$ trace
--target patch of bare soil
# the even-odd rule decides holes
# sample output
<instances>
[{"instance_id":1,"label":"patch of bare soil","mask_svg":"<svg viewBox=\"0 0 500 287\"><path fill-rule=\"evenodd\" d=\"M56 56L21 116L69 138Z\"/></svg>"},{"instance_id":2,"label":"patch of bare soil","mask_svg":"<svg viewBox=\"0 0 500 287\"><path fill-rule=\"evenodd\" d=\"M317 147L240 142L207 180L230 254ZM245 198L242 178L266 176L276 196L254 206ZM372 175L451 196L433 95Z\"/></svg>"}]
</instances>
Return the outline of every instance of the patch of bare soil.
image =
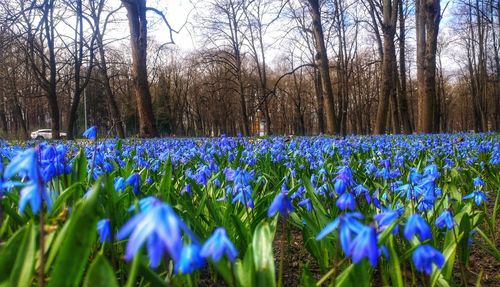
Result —
<instances>
[{"instance_id":1,"label":"patch of bare soil","mask_svg":"<svg viewBox=\"0 0 500 287\"><path fill-rule=\"evenodd\" d=\"M302 235L300 230L296 229L289 225L288 224L289 232L289 237L288 234L284 238L281 229L282 225L278 223L278 227L273 244L273 251L275 260L276 280L278 280L280 259L283 250L286 250L284 257L282 286L300 286L300 279L305 265L312 274L317 281L321 276L321 272L315 260L305 248Z\"/></svg>"},{"instance_id":2,"label":"patch of bare soil","mask_svg":"<svg viewBox=\"0 0 500 287\"><path fill-rule=\"evenodd\" d=\"M469 267L467 272L468 282L468 286L476 286L477 282L479 282L480 286L491 287L500 287L500 261L498 260L485 249L486 244L480 235L476 234L475 238L475 242L472 247L469 262ZM498 231L500 230L500 220L497 218L493 233L495 233L496 240L495 245L498 250L500 247L500 235ZM488 211L486 216L492 217L493 209L494 204L492 200L488 202ZM492 232L487 232L488 227L485 223L481 230L489 234Z\"/></svg>"}]
</instances>

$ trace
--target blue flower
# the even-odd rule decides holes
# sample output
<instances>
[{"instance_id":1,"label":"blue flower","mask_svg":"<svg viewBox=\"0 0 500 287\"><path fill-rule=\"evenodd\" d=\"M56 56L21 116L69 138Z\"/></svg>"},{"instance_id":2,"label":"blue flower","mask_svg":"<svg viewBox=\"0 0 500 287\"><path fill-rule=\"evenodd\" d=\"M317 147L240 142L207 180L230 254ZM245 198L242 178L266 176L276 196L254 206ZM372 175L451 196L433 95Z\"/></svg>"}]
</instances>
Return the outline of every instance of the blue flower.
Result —
<instances>
[{"instance_id":1,"label":"blue flower","mask_svg":"<svg viewBox=\"0 0 500 287\"><path fill-rule=\"evenodd\" d=\"M441 213L441 215L437 218L435 223L438 228L442 228L446 226L447 228L451 230L453 228L454 224L453 216L449 210L445 210L445 211Z\"/></svg>"},{"instance_id":2,"label":"blue flower","mask_svg":"<svg viewBox=\"0 0 500 287\"><path fill-rule=\"evenodd\" d=\"M190 236L191 240L196 243L196 239L193 234L182 221L168 204L165 204L158 201L154 205L131 218L120 230L117 235L117 239L121 240L128 236L130 236L126 247L125 258L127 261L131 260L144 244L147 243L147 251L150 261L150 265L154 268L158 266L163 256L167 252L173 260L175 265L181 259L183 243L182 236L182 232Z\"/></svg>"},{"instance_id":3,"label":"blue flower","mask_svg":"<svg viewBox=\"0 0 500 287\"><path fill-rule=\"evenodd\" d=\"M204 258L200 254L200 246L196 244L189 244L189 245L182 247L181 258L177 263L174 268L175 271L182 274L189 274L198 269L202 268L205 262Z\"/></svg>"},{"instance_id":4,"label":"blue flower","mask_svg":"<svg viewBox=\"0 0 500 287\"><path fill-rule=\"evenodd\" d=\"M486 195L482 192L479 190L474 190L473 192L463 197L463 200L474 198L474 200L477 206L481 205L482 201L487 201Z\"/></svg>"},{"instance_id":5,"label":"blue flower","mask_svg":"<svg viewBox=\"0 0 500 287\"><path fill-rule=\"evenodd\" d=\"M294 209L291 203L291 201L288 197L286 192L279 192L275 197L268 210L268 217L272 217L273 216L279 211L281 215L285 216L289 213L294 211Z\"/></svg>"},{"instance_id":6,"label":"blue flower","mask_svg":"<svg viewBox=\"0 0 500 287\"><path fill-rule=\"evenodd\" d=\"M328 234L340 227L339 235L341 246L345 254L347 255L351 254L351 244L354 237L363 230L364 225L358 221L363 218L362 214L358 212L354 212L341 215L332 222L326 225L320 233L316 236L316 240L320 240Z\"/></svg>"},{"instance_id":7,"label":"blue flower","mask_svg":"<svg viewBox=\"0 0 500 287\"><path fill-rule=\"evenodd\" d=\"M92 126L86 130L83 134L84 137L88 139L95 140L97 136L97 131L96 126Z\"/></svg>"},{"instance_id":8,"label":"blue flower","mask_svg":"<svg viewBox=\"0 0 500 287\"><path fill-rule=\"evenodd\" d=\"M444 264L444 257L442 253L438 250L429 245L421 245L413 251L412 258L414 263L417 270L421 272L425 272L428 276L432 273L433 265L434 263L438 268L442 268Z\"/></svg>"},{"instance_id":9,"label":"blue flower","mask_svg":"<svg viewBox=\"0 0 500 287\"><path fill-rule=\"evenodd\" d=\"M313 208L312 201L308 198L306 198L304 199L298 203L298 205L303 207L306 208L307 211L310 212L314 209Z\"/></svg>"},{"instance_id":10,"label":"blue flower","mask_svg":"<svg viewBox=\"0 0 500 287\"><path fill-rule=\"evenodd\" d=\"M124 191L125 187L125 179L122 177L118 177L114 178L114 185L115 191Z\"/></svg>"},{"instance_id":11,"label":"blue flower","mask_svg":"<svg viewBox=\"0 0 500 287\"><path fill-rule=\"evenodd\" d=\"M240 202L250 208L254 208L254 202L252 196L252 191L250 186L249 185L244 187L240 185L236 185L234 188L233 193L232 203L239 202ZM231 190L230 186L228 186L228 190L230 191Z\"/></svg>"},{"instance_id":12,"label":"blue flower","mask_svg":"<svg viewBox=\"0 0 500 287\"><path fill-rule=\"evenodd\" d=\"M162 202L155 197L151 196L147 197L146 197L139 200L139 211L142 212L146 211L156 205L161 203ZM136 208L136 206L135 205L131 205L128 210L129 212L133 212Z\"/></svg>"},{"instance_id":13,"label":"blue flower","mask_svg":"<svg viewBox=\"0 0 500 287\"><path fill-rule=\"evenodd\" d=\"M407 240L411 240L416 233L419 237L421 241L428 239L432 237L430 228L426 221L419 215L418 214L414 214L409 217L409 218L405 226L404 231L404 235Z\"/></svg>"},{"instance_id":14,"label":"blue flower","mask_svg":"<svg viewBox=\"0 0 500 287\"><path fill-rule=\"evenodd\" d=\"M473 183L475 187L484 187L485 183L484 182L480 177L477 177L473 179Z\"/></svg>"},{"instance_id":15,"label":"blue flower","mask_svg":"<svg viewBox=\"0 0 500 287\"><path fill-rule=\"evenodd\" d=\"M228 237L225 229L219 226L214 232L208 240L204 243L202 248L200 252L201 256L206 258L210 257L216 262L218 262L224 254L226 255L231 262L234 262L238 254L236 249L233 244Z\"/></svg>"},{"instance_id":16,"label":"blue flower","mask_svg":"<svg viewBox=\"0 0 500 287\"><path fill-rule=\"evenodd\" d=\"M4 185L8 186L21 185L25 187L20 191L19 206L19 211L22 215L27 204L29 203L34 214L37 214L44 201L50 211L52 205L52 201L50 196L40 175L40 167L37 158L38 152L33 148L24 151L16 155L8 165L5 170L4 175L6 179L12 177L16 174L24 178L28 177L29 181L23 182L22 183L14 181Z\"/></svg>"},{"instance_id":17,"label":"blue flower","mask_svg":"<svg viewBox=\"0 0 500 287\"><path fill-rule=\"evenodd\" d=\"M34 148L30 148L16 155L10 162L5 169L4 176L5 178L9 178L17 174L22 177L27 176L33 181L37 181L39 177L38 171L37 154Z\"/></svg>"},{"instance_id":18,"label":"blue flower","mask_svg":"<svg viewBox=\"0 0 500 287\"><path fill-rule=\"evenodd\" d=\"M139 193L140 179L140 175L136 173L132 173L126 180L126 184L133 187L133 190L134 194L138 194Z\"/></svg>"},{"instance_id":19,"label":"blue flower","mask_svg":"<svg viewBox=\"0 0 500 287\"><path fill-rule=\"evenodd\" d=\"M344 180L342 179L337 179L334 184L334 191L338 194L343 194L345 192L346 188L346 184Z\"/></svg>"},{"instance_id":20,"label":"blue flower","mask_svg":"<svg viewBox=\"0 0 500 287\"><path fill-rule=\"evenodd\" d=\"M30 183L22 189L20 193L19 206L19 211L22 215L23 214L25 208L29 201L33 214L37 214L42 204L42 198L40 195L39 188L38 184L34 183Z\"/></svg>"},{"instance_id":21,"label":"blue flower","mask_svg":"<svg viewBox=\"0 0 500 287\"><path fill-rule=\"evenodd\" d=\"M364 258L368 259L372 267L376 267L378 259L380 253L377 244L377 235L375 229L372 227L368 226L362 228L352 242L350 248L350 254L352 257L353 263L357 263Z\"/></svg>"},{"instance_id":22,"label":"blue flower","mask_svg":"<svg viewBox=\"0 0 500 287\"><path fill-rule=\"evenodd\" d=\"M389 227L393 222L399 218L399 212L396 210L388 210L388 211L381 213L375 215L374 218L378 225L379 231L383 231ZM393 230L392 231L393 234L397 234L397 233L399 229L399 225L396 224Z\"/></svg>"},{"instance_id":23,"label":"blue flower","mask_svg":"<svg viewBox=\"0 0 500 287\"><path fill-rule=\"evenodd\" d=\"M97 224L97 228L101 243L104 243L107 239L107 241L111 241L110 221L109 219L101 219Z\"/></svg>"},{"instance_id":24,"label":"blue flower","mask_svg":"<svg viewBox=\"0 0 500 287\"><path fill-rule=\"evenodd\" d=\"M349 192L343 192L345 193L341 194L339 198L337 199L336 204L337 207L342 210L350 209L352 212L355 208L355 199L353 195Z\"/></svg>"}]
</instances>

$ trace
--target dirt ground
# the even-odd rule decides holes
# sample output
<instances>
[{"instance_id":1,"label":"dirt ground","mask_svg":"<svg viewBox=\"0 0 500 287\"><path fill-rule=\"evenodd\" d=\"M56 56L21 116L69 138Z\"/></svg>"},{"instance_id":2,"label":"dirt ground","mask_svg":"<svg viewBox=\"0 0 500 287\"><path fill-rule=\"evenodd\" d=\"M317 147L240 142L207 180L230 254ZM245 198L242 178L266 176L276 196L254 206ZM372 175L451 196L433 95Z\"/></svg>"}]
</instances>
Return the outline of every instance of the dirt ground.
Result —
<instances>
[{"instance_id":1,"label":"dirt ground","mask_svg":"<svg viewBox=\"0 0 500 287\"><path fill-rule=\"evenodd\" d=\"M301 232L295 228L290 231L290 244L285 236L285 245L281 244L283 237L279 226L273 244L276 273L278 273L279 268L279 262L283 245L287 248L285 255L283 273L283 286L289 287L300 286L300 280L305 265L307 265L309 270L315 279L319 280L323 274L321 272L315 260L307 251L304 246ZM489 287L500 287L500 262L482 248L480 246L481 240L477 234L475 238L476 243L472 246L469 267L467 271L468 282L467 286L476 286L478 280L478 276L481 275L480 286ZM225 286L224 282L211 282L207 280L202 280L199 286ZM455 268L455 286L461 286L460 271L458 264ZM375 271L373 286L382 286L379 275ZM497 236L496 246L500 247L500 236ZM426 286L423 281L415 283L419 286ZM500 220L497 220L497 232L500 226ZM276 279L278 279L278 274L276 274Z\"/></svg>"}]
</instances>

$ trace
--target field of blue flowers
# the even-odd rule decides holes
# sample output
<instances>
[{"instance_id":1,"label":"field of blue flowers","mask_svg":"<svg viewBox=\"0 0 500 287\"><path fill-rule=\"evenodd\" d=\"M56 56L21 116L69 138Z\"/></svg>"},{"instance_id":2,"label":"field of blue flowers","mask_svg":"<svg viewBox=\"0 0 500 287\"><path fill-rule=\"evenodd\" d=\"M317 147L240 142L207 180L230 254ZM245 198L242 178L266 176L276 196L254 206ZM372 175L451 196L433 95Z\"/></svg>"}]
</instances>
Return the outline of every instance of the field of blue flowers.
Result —
<instances>
[{"instance_id":1,"label":"field of blue flowers","mask_svg":"<svg viewBox=\"0 0 500 287\"><path fill-rule=\"evenodd\" d=\"M495 262L499 262L497 219L500 194L500 134L468 134L389 136L240 138L123 140L99 139L94 127L84 133L86 141L54 142L2 143L0 150L2 158L0 229L0 286L17 286L289 286L283 279L289 265L287 250L299 235L302 252L308 254L299 264L296 286L461 286L485 280L481 270L470 270L470 251L477 247Z\"/></svg>"}]
</instances>

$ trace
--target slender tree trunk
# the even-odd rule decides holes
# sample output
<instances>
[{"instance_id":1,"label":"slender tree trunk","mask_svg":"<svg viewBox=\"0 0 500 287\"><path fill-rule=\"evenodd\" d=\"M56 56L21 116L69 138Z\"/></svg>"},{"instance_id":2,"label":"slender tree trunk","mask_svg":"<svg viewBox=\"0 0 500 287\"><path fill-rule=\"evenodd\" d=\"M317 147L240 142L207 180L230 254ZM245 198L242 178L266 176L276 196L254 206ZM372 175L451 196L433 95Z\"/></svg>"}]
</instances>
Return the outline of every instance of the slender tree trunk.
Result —
<instances>
[{"instance_id":1,"label":"slender tree trunk","mask_svg":"<svg viewBox=\"0 0 500 287\"><path fill-rule=\"evenodd\" d=\"M81 92L81 75L80 75L83 58L83 27L82 4L82 0L77 0L76 3L77 8L76 13L76 19L75 40L74 63L74 91L69 114L67 122L67 130L66 130L68 139L73 139L74 135L74 131L75 125L77 118L77 112L80 100Z\"/></svg>"},{"instance_id":2,"label":"slender tree trunk","mask_svg":"<svg viewBox=\"0 0 500 287\"><path fill-rule=\"evenodd\" d=\"M407 82L406 84L406 45L405 41L406 36L405 25L405 18L403 6L403 2L400 2L399 9L399 72L400 70L399 78L400 88L398 93L399 103L398 108L401 119L402 129L402 133L409 134L413 132L412 122L410 119L410 115L408 107Z\"/></svg>"},{"instance_id":3,"label":"slender tree trunk","mask_svg":"<svg viewBox=\"0 0 500 287\"><path fill-rule=\"evenodd\" d=\"M49 78L47 90L47 94L49 106L51 121L52 138L57 140L60 136L60 113L58 104L57 93L57 70L56 61L54 40L55 34L54 20L53 16L54 10L54 0L47 1L44 3L44 25L46 34L47 42L47 47L49 55Z\"/></svg>"},{"instance_id":4,"label":"slender tree trunk","mask_svg":"<svg viewBox=\"0 0 500 287\"><path fill-rule=\"evenodd\" d=\"M111 116L113 120L115 127L117 133L120 138L125 138L125 132L122 119L121 114L119 109L112 89L110 84L110 80L108 75L108 71L104 48L102 40L102 35L101 37L100 32L97 36L98 42L98 47L100 57L99 70L99 76L104 86L104 92L106 96L110 110Z\"/></svg>"},{"instance_id":5,"label":"slender tree trunk","mask_svg":"<svg viewBox=\"0 0 500 287\"><path fill-rule=\"evenodd\" d=\"M319 71L318 72L316 68L314 71L314 85L316 100L317 107L316 110L316 114L318 121L318 131L320 134L324 134L325 132L324 116L323 101L323 97L321 85L321 77Z\"/></svg>"},{"instance_id":6,"label":"slender tree trunk","mask_svg":"<svg viewBox=\"0 0 500 287\"><path fill-rule=\"evenodd\" d=\"M149 88L147 72L147 31L146 4L146 0L121 0L126 9L129 22L131 41L132 66L136 99L138 108L139 120L139 137L157 137L158 135L152 105L151 96Z\"/></svg>"}]
</instances>

